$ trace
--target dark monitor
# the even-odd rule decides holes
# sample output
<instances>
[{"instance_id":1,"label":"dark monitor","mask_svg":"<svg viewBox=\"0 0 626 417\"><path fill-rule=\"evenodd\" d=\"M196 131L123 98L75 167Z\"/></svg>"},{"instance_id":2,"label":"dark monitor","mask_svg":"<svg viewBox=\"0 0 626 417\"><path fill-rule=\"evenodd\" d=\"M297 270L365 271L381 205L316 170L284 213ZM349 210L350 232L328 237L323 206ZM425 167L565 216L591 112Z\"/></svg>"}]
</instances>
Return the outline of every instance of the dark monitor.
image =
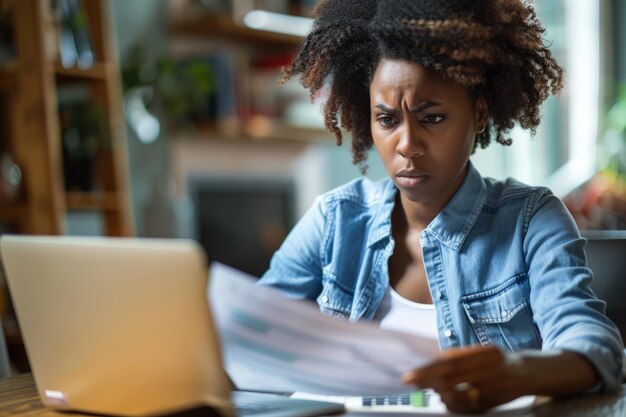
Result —
<instances>
[{"instance_id":1,"label":"dark monitor","mask_svg":"<svg viewBox=\"0 0 626 417\"><path fill-rule=\"evenodd\" d=\"M591 286L596 295L607 303L607 314L620 328L622 335L626 337L626 230L622 231L586 231L581 234L588 240L585 250L589 266L594 276Z\"/></svg>"},{"instance_id":2,"label":"dark monitor","mask_svg":"<svg viewBox=\"0 0 626 417\"><path fill-rule=\"evenodd\" d=\"M271 257L278 248L294 224L295 216L295 187L292 181L280 178L219 178L195 177L189 181L189 192L193 200L196 220L195 231L197 239L206 252L210 261L218 261L258 277L268 268Z\"/></svg>"}]
</instances>

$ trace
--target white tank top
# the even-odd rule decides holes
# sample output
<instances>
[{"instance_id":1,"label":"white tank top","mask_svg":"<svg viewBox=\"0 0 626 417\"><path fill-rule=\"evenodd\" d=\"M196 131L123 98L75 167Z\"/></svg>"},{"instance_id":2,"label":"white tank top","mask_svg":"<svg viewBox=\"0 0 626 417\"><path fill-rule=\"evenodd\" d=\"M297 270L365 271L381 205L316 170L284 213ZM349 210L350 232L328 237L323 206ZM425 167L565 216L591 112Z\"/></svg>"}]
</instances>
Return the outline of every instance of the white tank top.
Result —
<instances>
[{"instance_id":1,"label":"white tank top","mask_svg":"<svg viewBox=\"0 0 626 417\"><path fill-rule=\"evenodd\" d=\"M381 328L395 330L413 334L438 340L438 333L436 319L436 312L433 304L424 304L411 301L401 296L389 285L384 296L372 320L379 321Z\"/></svg>"}]
</instances>

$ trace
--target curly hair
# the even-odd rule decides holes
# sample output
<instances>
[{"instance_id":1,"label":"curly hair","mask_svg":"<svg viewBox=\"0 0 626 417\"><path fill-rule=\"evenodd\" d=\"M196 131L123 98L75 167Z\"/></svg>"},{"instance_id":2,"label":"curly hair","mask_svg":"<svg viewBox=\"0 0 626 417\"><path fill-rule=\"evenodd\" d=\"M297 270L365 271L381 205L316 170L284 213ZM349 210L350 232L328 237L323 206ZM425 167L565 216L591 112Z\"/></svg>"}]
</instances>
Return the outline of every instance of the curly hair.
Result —
<instances>
[{"instance_id":1,"label":"curly hair","mask_svg":"<svg viewBox=\"0 0 626 417\"><path fill-rule=\"evenodd\" d=\"M291 65L283 70L283 82L300 73L301 84L309 90L312 101L328 81L330 92L323 111L326 128L336 136L338 146L343 143L342 128L351 133L353 162L365 173L367 154L373 144L370 126L369 86L381 58L398 59L418 63L434 71L443 78L459 84L468 89L472 98L483 97L489 106L489 118L486 128L477 136L473 149L487 147L493 139L503 145L510 145L512 140L504 136L516 123L535 134L540 120L540 106L550 93L557 94L563 88L563 72L542 40L544 29L531 6L517 0L324 0L313 12L315 19L313 29L301 45Z\"/></svg>"}]
</instances>

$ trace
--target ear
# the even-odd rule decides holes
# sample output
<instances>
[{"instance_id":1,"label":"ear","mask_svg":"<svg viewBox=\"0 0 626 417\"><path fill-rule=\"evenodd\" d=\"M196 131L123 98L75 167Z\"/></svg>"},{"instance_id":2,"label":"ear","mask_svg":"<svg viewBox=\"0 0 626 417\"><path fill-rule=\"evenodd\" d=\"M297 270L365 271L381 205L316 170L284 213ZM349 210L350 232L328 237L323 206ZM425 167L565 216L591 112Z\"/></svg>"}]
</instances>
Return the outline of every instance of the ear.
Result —
<instances>
[{"instance_id":1,"label":"ear","mask_svg":"<svg viewBox=\"0 0 626 417\"><path fill-rule=\"evenodd\" d=\"M482 133L487 125L489 115L489 111L487 101L484 96L481 96L476 99L475 104L475 119L476 133Z\"/></svg>"}]
</instances>

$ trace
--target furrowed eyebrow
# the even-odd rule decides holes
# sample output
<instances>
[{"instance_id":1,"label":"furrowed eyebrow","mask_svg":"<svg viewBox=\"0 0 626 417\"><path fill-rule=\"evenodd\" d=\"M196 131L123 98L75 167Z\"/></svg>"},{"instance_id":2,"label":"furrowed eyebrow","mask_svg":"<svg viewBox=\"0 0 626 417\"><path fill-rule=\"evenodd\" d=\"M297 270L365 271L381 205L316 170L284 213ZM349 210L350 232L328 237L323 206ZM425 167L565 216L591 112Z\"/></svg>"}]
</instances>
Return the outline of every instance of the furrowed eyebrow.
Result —
<instances>
[{"instance_id":1,"label":"furrowed eyebrow","mask_svg":"<svg viewBox=\"0 0 626 417\"><path fill-rule=\"evenodd\" d=\"M400 113L400 110L396 109L393 109L389 108L382 104L379 104L375 106L375 107L382 110L383 112L387 113L396 114Z\"/></svg>"},{"instance_id":2,"label":"furrowed eyebrow","mask_svg":"<svg viewBox=\"0 0 626 417\"><path fill-rule=\"evenodd\" d=\"M441 105L443 103L431 101L427 101L412 109L411 110L412 113L420 113L424 111L429 108ZM381 110L386 113L393 114L397 114L401 112L400 110L396 109L389 108L383 104L377 104L375 107Z\"/></svg>"},{"instance_id":3,"label":"furrowed eyebrow","mask_svg":"<svg viewBox=\"0 0 626 417\"><path fill-rule=\"evenodd\" d=\"M427 101L416 107L411 110L412 113L419 113L431 107L433 107L441 105L442 103L430 101Z\"/></svg>"}]
</instances>

